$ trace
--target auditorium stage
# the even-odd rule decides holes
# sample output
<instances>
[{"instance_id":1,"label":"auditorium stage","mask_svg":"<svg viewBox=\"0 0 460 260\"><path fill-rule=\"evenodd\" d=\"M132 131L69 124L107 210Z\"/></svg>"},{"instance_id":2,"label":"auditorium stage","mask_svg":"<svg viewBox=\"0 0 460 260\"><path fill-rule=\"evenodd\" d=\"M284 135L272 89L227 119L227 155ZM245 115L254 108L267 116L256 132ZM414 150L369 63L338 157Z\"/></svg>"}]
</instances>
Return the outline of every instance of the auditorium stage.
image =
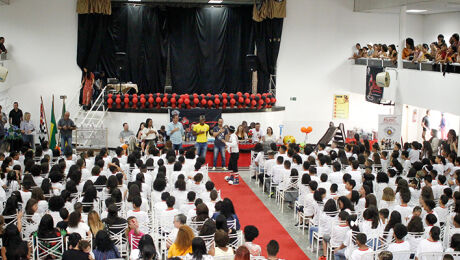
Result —
<instances>
[{"instance_id":1,"label":"auditorium stage","mask_svg":"<svg viewBox=\"0 0 460 260\"><path fill-rule=\"evenodd\" d=\"M166 125L170 120L168 110L165 109L162 113L146 112L139 111L133 112L121 112L109 111L104 118L104 127L108 129L108 148L114 148L120 145L118 135L123 129L123 123L128 123L130 130L136 133L141 122L145 122L147 118L151 118L156 129L159 129L162 125ZM225 125L232 125L236 127L243 121L247 121L248 123L255 122L259 122L264 130L269 126L273 128L275 135L279 136L280 131L279 126L283 124L284 112L285 114L284 107L275 107L264 109L263 112L255 110L244 112L240 110L236 111L226 110L222 110L222 116Z\"/></svg>"}]
</instances>

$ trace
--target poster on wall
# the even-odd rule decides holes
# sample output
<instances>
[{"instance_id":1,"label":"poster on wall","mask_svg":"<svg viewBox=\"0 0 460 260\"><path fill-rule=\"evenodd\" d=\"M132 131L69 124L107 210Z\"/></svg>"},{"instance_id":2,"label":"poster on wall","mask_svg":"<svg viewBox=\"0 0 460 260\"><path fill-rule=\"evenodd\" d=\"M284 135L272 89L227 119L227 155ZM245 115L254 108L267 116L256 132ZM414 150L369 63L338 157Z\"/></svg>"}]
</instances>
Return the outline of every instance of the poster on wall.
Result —
<instances>
[{"instance_id":1,"label":"poster on wall","mask_svg":"<svg viewBox=\"0 0 460 260\"><path fill-rule=\"evenodd\" d=\"M333 119L348 119L349 115L349 96L347 95L334 95L334 102L333 115Z\"/></svg>"},{"instance_id":2,"label":"poster on wall","mask_svg":"<svg viewBox=\"0 0 460 260\"><path fill-rule=\"evenodd\" d=\"M393 149L394 144L397 142L399 143L401 139L402 115L379 115L378 134L378 139L382 145L381 149L388 150Z\"/></svg>"},{"instance_id":3,"label":"poster on wall","mask_svg":"<svg viewBox=\"0 0 460 260\"><path fill-rule=\"evenodd\" d=\"M179 120L183 125L185 131L185 135L186 141L195 141L196 137L192 133L192 126L199 123L199 117L204 114L206 119L205 123L209 125L211 130L216 125L218 120L222 115L222 110L218 109L170 109L170 119L172 122L172 115L179 114Z\"/></svg>"},{"instance_id":4,"label":"poster on wall","mask_svg":"<svg viewBox=\"0 0 460 260\"><path fill-rule=\"evenodd\" d=\"M366 101L378 104L380 104L381 101L383 96L383 87L376 86L378 85L377 84L376 77L378 73L383 72L384 68L382 67L378 67L368 66L366 72Z\"/></svg>"}]
</instances>

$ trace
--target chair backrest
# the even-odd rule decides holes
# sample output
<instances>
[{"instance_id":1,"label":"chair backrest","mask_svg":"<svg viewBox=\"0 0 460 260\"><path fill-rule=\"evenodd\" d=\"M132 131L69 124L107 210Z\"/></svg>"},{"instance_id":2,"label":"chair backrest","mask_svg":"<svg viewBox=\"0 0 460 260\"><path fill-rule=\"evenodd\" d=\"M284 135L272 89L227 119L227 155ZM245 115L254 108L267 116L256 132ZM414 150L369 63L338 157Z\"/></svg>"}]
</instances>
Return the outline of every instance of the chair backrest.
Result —
<instances>
[{"instance_id":1,"label":"chair backrest","mask_svg":"<svg viewBox=\"0 0 460 260\"><path fill-rule=\"evenodd\" d=\"M39 223L35 223L32 219L33 215L24 215L22 221L22 231L21 229L22 238L27 241L31 241L33 232L35 232L38 228Z\"/></svg>"},{"instance_id":2,"label":"chair backrest","mask_svg":"<svg viewBox=\"0 0 460 260\"><path fill-rule=\"evenodd\" d=\"M5 215L3 216L5 223L5 227L11 224L16 225L18 220L17 218L17 214L13 214L15 215Z\"/></svg>"},{"instance_id":3,"label":"chair backrest","mask_svg":"<svg viewBox=\"0 0 460 260\"><path fill-rule=\"evenodd\" d=\"M130 249L131 251L138 248L139 242L141 238L141 236L140 235L130 234Z\"/></svg>"},{"instance_id":4,"label":"chair backrest","mask_svg":"<svg viewBox=\"0 0 460 260\"><path fill-rule=\"evenodd\" d=\"M64 252L64 246L63 237L51 238L47 239L43 238L34 237L33 246L33 251L34 255L36 258L34 259L43 259L47 258L51 255L51 258L56 258L60 259L62 256Z\"/></svg>"},{"instance_id":5,"label":"chair backrest","mask_svg":"<svg viewBox=\"0 0 460 260\"><path fill-rule=\"evenodd\" d=\"M214 242L215 234L211 234L211 235L202 236L198 236L201 237L203 239L206 245L207 250L209 251L212 247L213 245L214 247Z\"/></svg>"},{"instance_id":6,"label":"chair backrest","mask_svg":"<svg viewBox=\"0 0 460 260\"><path fill-rule=\"evenodd\" d=\"M196 235L200 232L198 231L202 229L201 228L204 224L205 221L192 221L188 223L188 225L193 231Z\"/></svg>"},{"instance_id":7,"label":"chair backrest","mask_svg":"<svg viewBox=\"0 0 460 260\"><path fill-rule=\"evenodd\" d=\"M234 219L230 220L227 220L227 227L230 229L236 229L236 220Z\"/></svg>"},{"instance_id":8,"label":"chair backrest","mask_svg":"<svg viewBox=\"0 0 460 260\"><path fill-rule=\"evenodd\" d=\"M410 256L416 253L409 251L401 251L399 252L392 252L393 256L393 260L405 260L410 259Z\"/></svg>"}]
</instances>

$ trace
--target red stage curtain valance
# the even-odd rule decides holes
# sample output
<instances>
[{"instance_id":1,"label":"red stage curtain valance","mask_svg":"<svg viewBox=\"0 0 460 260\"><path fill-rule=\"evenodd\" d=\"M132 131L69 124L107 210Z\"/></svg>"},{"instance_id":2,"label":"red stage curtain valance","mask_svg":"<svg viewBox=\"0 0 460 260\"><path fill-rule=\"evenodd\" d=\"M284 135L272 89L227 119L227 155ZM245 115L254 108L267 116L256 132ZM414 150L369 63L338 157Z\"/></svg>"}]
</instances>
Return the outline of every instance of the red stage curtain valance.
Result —
<instances>
[{"instance_id":1,"label":"red stage curtain valance","mask_svg":"<svg viewBox=\"0 0 460 260\"><path fill-rule=\"evenodd\" d=\"M111 0L78 0L77 3L77 13L80 14L98 14L111 15L112 11L111 10Z\"/></svg>"}]
</instances>

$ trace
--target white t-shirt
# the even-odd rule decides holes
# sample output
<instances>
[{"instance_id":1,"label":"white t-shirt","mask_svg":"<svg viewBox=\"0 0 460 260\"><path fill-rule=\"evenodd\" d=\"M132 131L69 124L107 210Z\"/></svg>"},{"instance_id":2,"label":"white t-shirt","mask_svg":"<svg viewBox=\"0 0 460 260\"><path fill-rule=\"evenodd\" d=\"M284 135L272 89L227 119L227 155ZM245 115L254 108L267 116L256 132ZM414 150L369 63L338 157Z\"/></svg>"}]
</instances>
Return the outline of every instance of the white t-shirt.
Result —
<instances>
[{"instance_id":1,"label":"white t-shirt","mask_svg":"<svg viewBox=\"0 0 460 260\"><path fill-rule=\"evenodd\" d=\"M410 245L408 241L403 241L401 242L396 242L389 244L387 250L393 253L393 252L410 251Z\"/></svg>"},{"instance_id":2,"label":"white t-shirt","mask_svg":"<svg viewBox=\"0 0 460 260\"><path fill-rule=\"evenodd\" d=\"M367 250L356 248L358 249L353 250L352 254L351 255L350 260L373 260L372 249L370 248L365 249Z\"/></svg>"},{"instance_id":3,"label":"white t-shirt","mask_svg":"<svg viewBox=\"0 0 460 260\"><path fill-rule=\"evenodd\" d=\"M443 247L441 242L437 241L432 241L427 239L423 239L419 244L417 248L416 255L419 258L417 259L423 260L419 257L422 253L431 252L443 252Z\"/></svg>"},{"instance_id":4,"label":"white t-shirt","mask_svg":"<svg viewBox=\"0 0 460 260\"><path fill-rule=\"evenodd\" d=\"M149 219L148 213L144 211L139 211L129 210L127 213L127 218L132 216L136 218L139 224L139 228L141 232L145 233L149 233L150 230L147 228L146 223L149 223L150 220Z\"/></svg>"},{"instance_id":5,"label":"white t-shirt","mask_svg":"<svg viewBox=\"0 0 460 260\"><path fill-rule=\"evenodd\" d=\"M87 224L80 222L77 227L72 227L68 226L67 229L68 234L75 233L79 233L82 238L82 239L87 237L87 232L91 231L90 230Z\"/></svg>"}]
</instances>

